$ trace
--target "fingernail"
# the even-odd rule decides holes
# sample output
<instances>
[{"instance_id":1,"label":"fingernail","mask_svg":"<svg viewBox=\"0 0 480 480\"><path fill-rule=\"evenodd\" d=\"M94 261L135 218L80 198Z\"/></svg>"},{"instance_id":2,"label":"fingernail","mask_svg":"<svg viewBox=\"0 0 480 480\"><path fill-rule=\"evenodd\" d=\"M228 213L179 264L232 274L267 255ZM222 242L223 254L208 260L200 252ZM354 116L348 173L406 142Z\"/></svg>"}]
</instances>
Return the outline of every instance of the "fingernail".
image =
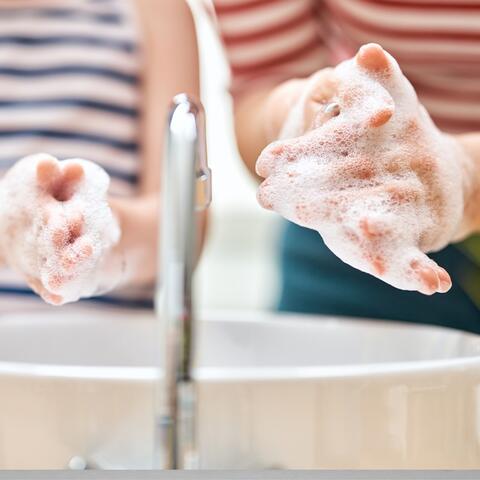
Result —
<instances>
[{"instance_id":1,"label":"fingernail","mask_svg":"<svg viewBox=\"0 0 480 480\"><path fill-rule=\"evenodd\" d=\"M444 279L440 279L439 292L442 293L446 293L451 287L452 286L451 281Z\"/></svg>"}]
</instances>

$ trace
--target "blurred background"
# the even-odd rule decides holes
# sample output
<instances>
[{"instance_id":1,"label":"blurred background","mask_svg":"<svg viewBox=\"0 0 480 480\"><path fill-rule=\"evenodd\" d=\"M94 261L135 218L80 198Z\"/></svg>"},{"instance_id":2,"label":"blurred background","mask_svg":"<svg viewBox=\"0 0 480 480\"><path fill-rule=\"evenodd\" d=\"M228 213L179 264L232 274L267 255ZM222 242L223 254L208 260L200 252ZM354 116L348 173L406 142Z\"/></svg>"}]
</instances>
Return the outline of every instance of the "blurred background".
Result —
<instances>
[{"instance_id":1,"label":"blurred background","mask_svg":"<svg viewBox=\"0 0 480 480\"><path fill-rule=\"evenodd\" d=\"M209 163L213 173L213 201L210 211L210 225L206 248L197 271L195 282L197 307L203 309L225 309L230 308L261 309L270 308L275 304L277 292L276 253L275 244L280 223L278 215L261 209L256 200L256 182L247 171L237 153L233 132L232 103L228 93L229 75L222 49L211 22L198 0L190 0L197 27L202 73L202 94L207 117L207 136Z\"/></svg>"}]
</instances>

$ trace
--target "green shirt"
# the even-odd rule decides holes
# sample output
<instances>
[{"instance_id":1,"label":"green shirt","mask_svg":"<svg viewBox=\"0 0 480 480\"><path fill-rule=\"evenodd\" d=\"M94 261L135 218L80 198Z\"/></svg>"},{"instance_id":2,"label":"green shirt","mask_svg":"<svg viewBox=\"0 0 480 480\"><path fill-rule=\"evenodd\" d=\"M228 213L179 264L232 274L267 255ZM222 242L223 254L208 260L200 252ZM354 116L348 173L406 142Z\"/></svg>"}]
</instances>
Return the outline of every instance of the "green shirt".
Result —
<instances>
[{"instance_id":1,"label":"green shirt","mask_svg":"<svg viewBox=\"0 0 480 480\"><path fill-rule=\"evenodd\" d=\"M449 293L427 296L419 293L399 290L369 275L355 269L344 263L331 253L317 232L286 222L280 245L281 270L282 276L279 310L288 311L393 320L440 325L480 333L480 262L475 261L475 254L480 254L479 241L470 240L458 247L450 246L440 252L430 255L451 274L453 285Z\"/></svg>"}]
</instances>

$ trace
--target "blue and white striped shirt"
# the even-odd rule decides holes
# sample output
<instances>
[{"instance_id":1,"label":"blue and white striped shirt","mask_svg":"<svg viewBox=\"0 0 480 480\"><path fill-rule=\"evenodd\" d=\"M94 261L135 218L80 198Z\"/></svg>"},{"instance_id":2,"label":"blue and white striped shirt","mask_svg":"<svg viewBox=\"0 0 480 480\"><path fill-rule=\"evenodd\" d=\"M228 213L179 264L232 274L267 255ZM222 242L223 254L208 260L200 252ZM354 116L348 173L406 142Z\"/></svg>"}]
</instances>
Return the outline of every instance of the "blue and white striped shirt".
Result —
<instances>
[{"instance_id":1,"label":"blue and white striped shirt","mask_svg":"<svg viewBox=\"0 0 480 480\"><path fill-rule=\"evenodd\" d=\"M0 176L20 157L39 152L47 152L59 158L82 157L100 164L111 175L111 194L125 196L135 194L139 170L139 107L141 62L140 37L133 3L129 0L0 0ZM29 295L29 290L18 276L4 269L0 269L0 298Z\"/></svg>"}]
</instances>

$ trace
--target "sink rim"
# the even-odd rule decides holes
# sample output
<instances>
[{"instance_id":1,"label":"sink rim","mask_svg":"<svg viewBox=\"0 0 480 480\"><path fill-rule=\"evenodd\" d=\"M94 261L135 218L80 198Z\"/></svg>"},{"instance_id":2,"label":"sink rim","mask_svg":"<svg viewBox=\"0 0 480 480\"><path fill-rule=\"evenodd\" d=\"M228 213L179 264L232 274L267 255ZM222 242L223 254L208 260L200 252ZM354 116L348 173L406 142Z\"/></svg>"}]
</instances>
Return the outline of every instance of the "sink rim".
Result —
<instances>
[{"instance_id":1,"label":"sink rim","mask_svg":"<svg viewBox=\"0 0 480 480\"><path fill-rule=\"evenodd\" d=\"M342 378L390 376L412 373L433 372L443 370L462 370L467 367L477 367L480 373L480 356L448 359L423 361L397 362L378 364L342 365L302 367L202 367L194 370L193 378L201 383L256 382L321 381L325 379L338 379ZM6 376L44 378L63 378L94 381L101 380L149 383L162 380L155 367L98 366L73 366L9 362L0 362L0 376Z\"/></svg>"},{"instance_id":2,"label":"sink rim","mask_svg":"<svg viewBox=\"0 0 480 480\"><path fill-rule=\"evenodd\" d=\"M479 355L428 360L398 361L375 363L317 366L288 367L284 366L248 367L201 367L194 369L194 377L202 383L233 382L251 382L306 381L352 377L396 375L459 369L475 367L480 370L480 335L453 329L430 325L395 321L291 313L283 313L248 310L210 310L199 315L200 321L225 323L241 321L247 323L278 324L278 316L283 316L286 322L305 322L311 325L313 319L316 323L320 317L324 324L334 328L337 323L373 325L383 327L407 328L413 330L427 330L455 334L479 343ZM0 361L0 375L20 377L81 379L94 381L102 380L152 383L161 379L158 369L152 366L101 366L59 365L43 363L9 362ZM132 316L153 316L151 311L140 310L131 312ZM77 308L74 315L92 313L92 309L83 309ZM9 312L8 317L25 316L26 312ZM117 309L109 309L108 314L114 314Z\"/></svg>"}]
</instances>

